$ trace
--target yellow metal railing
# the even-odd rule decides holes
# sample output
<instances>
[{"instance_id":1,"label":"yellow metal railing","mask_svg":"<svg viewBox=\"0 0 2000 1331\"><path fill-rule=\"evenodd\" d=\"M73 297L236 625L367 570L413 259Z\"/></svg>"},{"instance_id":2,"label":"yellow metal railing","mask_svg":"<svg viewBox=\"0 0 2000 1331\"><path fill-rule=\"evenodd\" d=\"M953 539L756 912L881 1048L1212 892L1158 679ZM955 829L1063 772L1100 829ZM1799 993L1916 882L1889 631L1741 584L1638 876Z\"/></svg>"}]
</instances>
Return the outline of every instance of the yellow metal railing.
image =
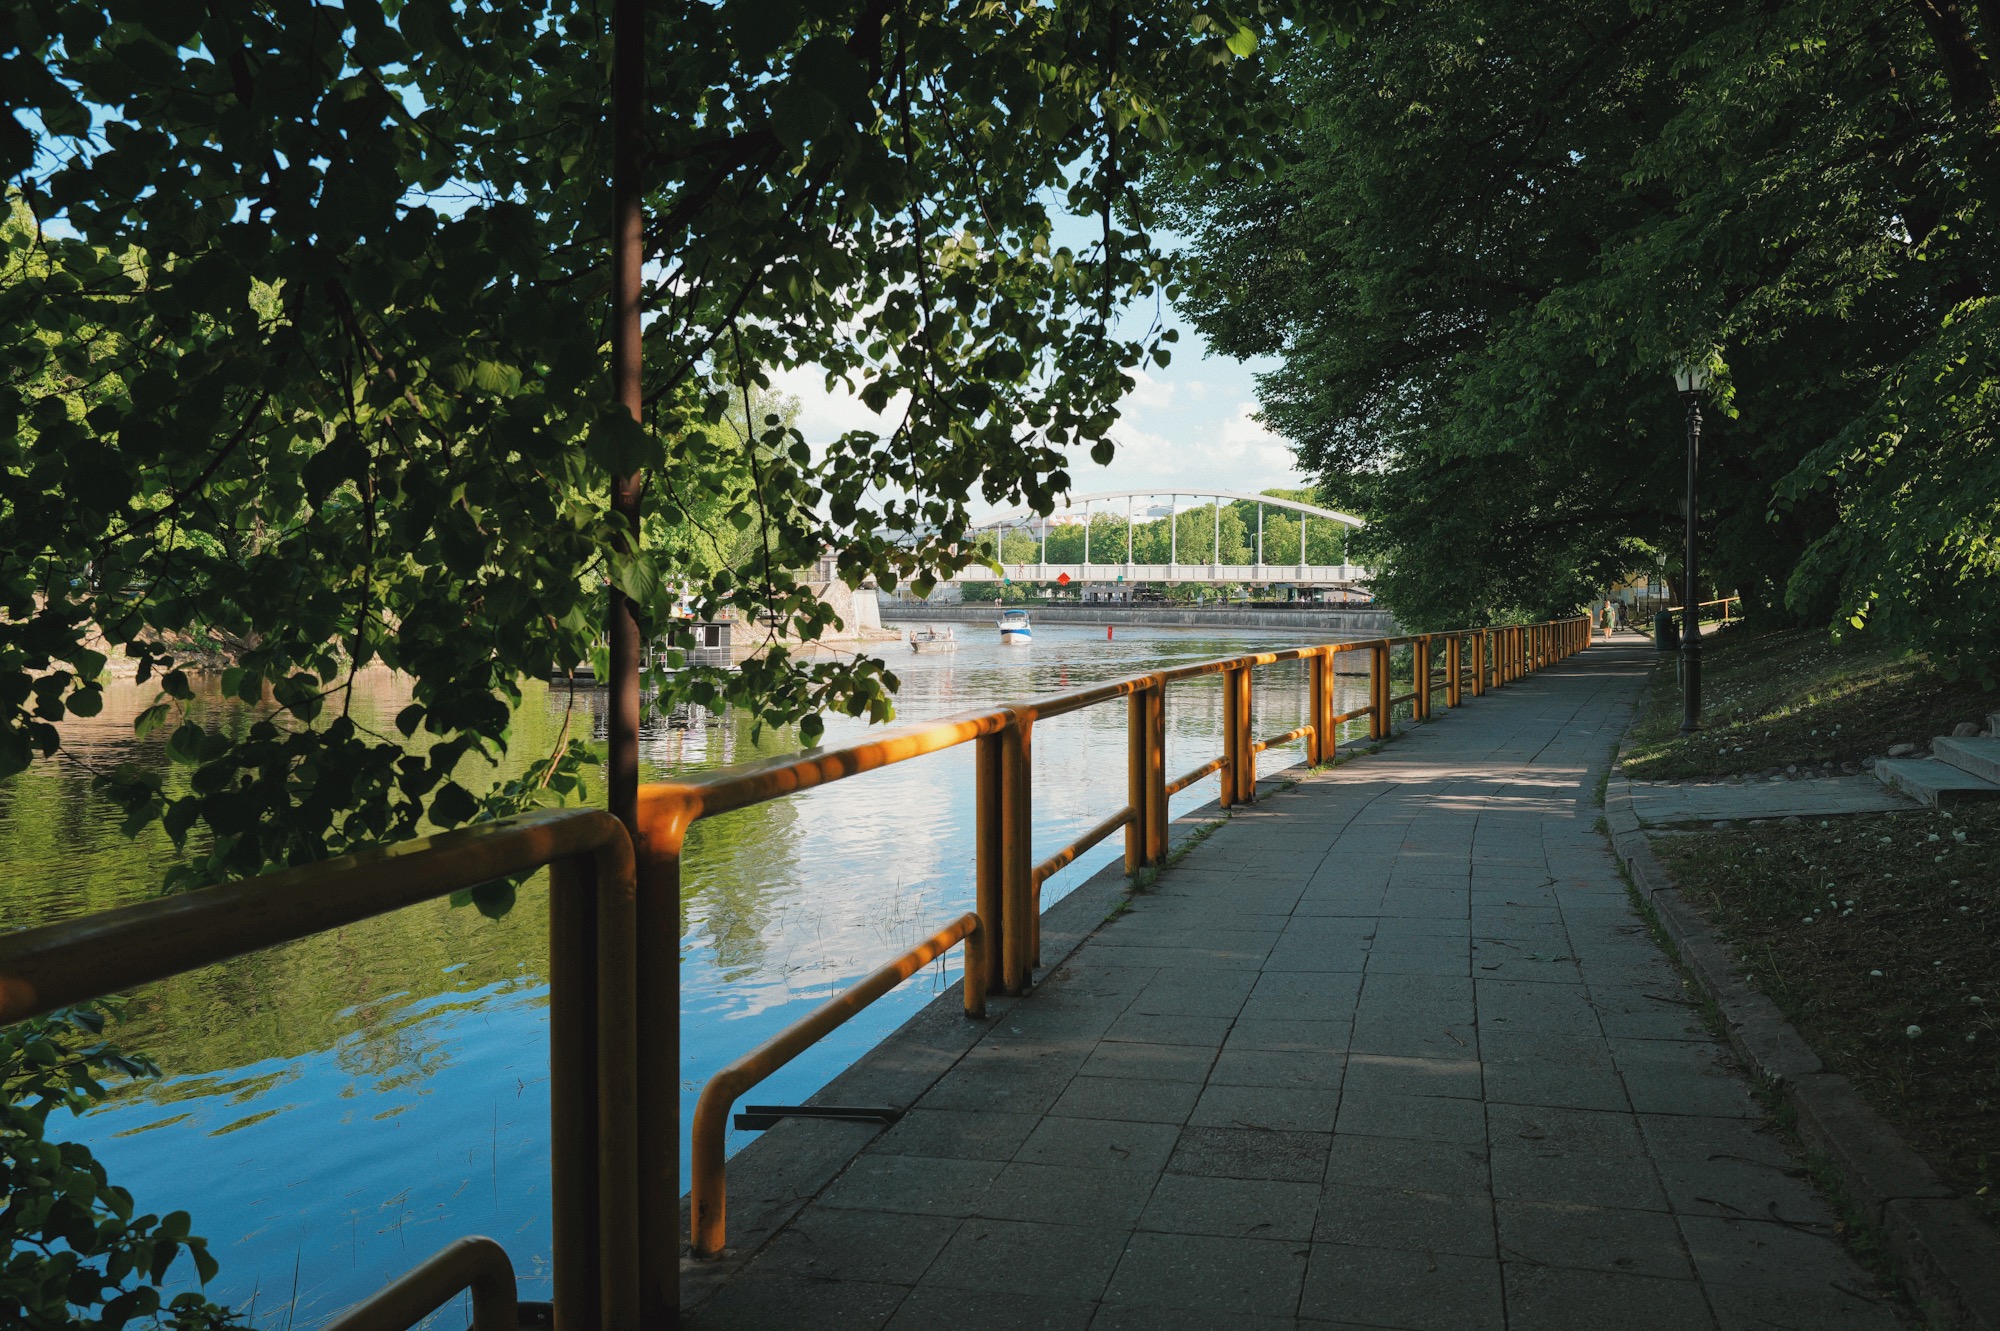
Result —
<instances>
[{"instance_id":1,"label":"yellow metal railing","mask_svg":"<svg viewBox=\"0 0 2000 1331\"><path fill-rule=\"evenodd\" d=\"M728 1235L724 1138L729 1110L737 1098L915 970L962 940L966 959L965 1004L969 1014L982 1010L984 988L1007 995L1025 993L1040 955L1040 895L1046 879L1115 832L1124 831L1127 872L1164 860L1167 848L1167 798L1213 772L1221 775L1220 803L1227 808L1254 800L1258 753L1303 739L1310 765L1334 759L1339 724L1366 717L1372 740L1389 736L1396 707L1409 704L1418 721L1430 719L1440 645L1446 704L1461 706L1468 683L1475 697L1581 650L1591 642L1589 619L1580 616L1541 624L1324 644L1201 662L892 731L849 747L774 759L643 787L640 795L639 901L641 957L672 956L677 945L681 855L689 828L700 819L965 744L975 743L975 911L716 1074L702 1091L691 1127L690 1250L697 1259L721 1255ZM1036 723L1120 699L1127 707L1128 755L1125 804L1082 835L1039 862L1031 858L1032 746ZM1223 753L1173 780L1165 776L1165 697L1168 685L1212 674L1223 677ZM1290 660L1306 663L1311 684L1306 724L1260 741L1252 732L1252 671ZM641 1045L653 1049L644 1033L678 1015L677 972L641 965ZM641 1121L660 1122L677 1095L677 1056L641 1073ZM1369 653L1370 705L1336 713L1336 665L1344 653ZM641 1246L654 1253L675 1219L673 1192L659 1191L641 1200ZM642 1175L675 1165L677 1137L647 1134ZM1392 651L1407 644L1413 650L1415 687L1395 695L1389 682ZM660 1284L645 1296L645 1307L672 1308L665 1262Z\"/></svg>"},{"instance_id":2,"label":"yellow metal railing","mask_svg":"<svg viewBox=\"0 0 2000 1331\"><path fill-rule=\"evenodd\" d=\"M1039 889L1052 874L1121 829L1128 872L1163 861L1167 850L1167 797L1216 772L1225 808L1254 801L1258 753L1301 740L1312 765L1334 759L1339 725L1366 718L1371 739L1387 738L1398 706L1427 721L1439 679L1434 656L1441 643L1447 707L1502 686L1591 644L1589 619L1318 645L1203 662L889 732L852 746L753 763L641 788L639 845L605 812L587 810L534 813L0 937L0 1025L495 881L550 867L551 1175L555 1315L558 1331L672 1326L678 1313L680 858L693 822L970 742L976 744L975 908L713 1076L692 1122L691 1252L717 1256L725 1239L724 1119L735 1098L954 945L965 947L965 1011L981 1015L988 993L1024 993L1040 951ZM1082 836L1039 862L1031 860L1031 743L1036 722L1123 699L1129 711L1126 803ZM488 1239L464 1238L340 1316L338 1331L389 1331L416 1323L464 1289L473 1293L475 1331L506 1325L514 1316L515 1282L504 1252ZM1223 753L1175 779L1164 775L1166 688L1205 675L1223 676ZM1289 660L1306 662L1311 688L1306 724L1259 741L1252 732L1252 671ZM1336 663L1354 652L1368 652L1369 704L1335 712ZM1395 695L1389 678L1393 649L1411 646L1414 690Z\"/></svg>"},{"instance_id":3,"label":"yellow metal railing","mask_svg":"<svg viewBox=\"0 0 2000 1331\"><path fill-rule=\"evenodd\" d=\"M1740 596L1731 596L1698 603L1697 610L1703 622L1717 619L1725 625L1732 623L1731 605L1740 607L1735 613L1737 617L1741 617ZM1685 610L1684 605L1666 607L1668 613L1679 614ZM1720 615L1715 615L1707 612L1720 608Z\"/></svg>"},{"instance_id":4,"label":"yellow metal railing","mask_svg":"<svg viewBox=\"0 0 2000 1331\"><path fill-rule=\"evenodd\" d=\"M550 868L551 1195L555 1296L560 1327L637 1327L641 1255L637 1240L639 1125L634 1077L643 1053L636 1040L635 879L631 843L623 826L601 810L532 813L203 890L158 899L0 936L0 1025L378 916L492 881ZM477 1331L510 1323L515 1284L504 1254L487 1240L462 1240L347 1312L334 1325L358 1331L408 1327L463 1288L473 1290Z\"/></svg>"}]
</instances>

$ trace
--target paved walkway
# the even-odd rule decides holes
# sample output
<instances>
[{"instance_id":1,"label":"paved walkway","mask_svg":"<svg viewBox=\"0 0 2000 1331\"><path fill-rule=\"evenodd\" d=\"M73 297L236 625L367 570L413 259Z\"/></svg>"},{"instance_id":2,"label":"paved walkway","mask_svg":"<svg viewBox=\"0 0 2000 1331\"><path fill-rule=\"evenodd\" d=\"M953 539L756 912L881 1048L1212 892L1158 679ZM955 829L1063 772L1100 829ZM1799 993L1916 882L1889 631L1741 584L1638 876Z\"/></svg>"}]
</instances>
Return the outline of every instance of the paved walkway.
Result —
<instances>
[{"instance_id":1,"label":"paved walkway","mask_svg":"<svg viewBox=\"0 0 2000 1331\"><path fill-rule=\"evenodd\" d=\"M1602 646L1416 729L1377 755L1316 776L1239 814L1087 941L1008 1014L893 1128L882 1134L692 1321L699 1328L1092 1328L1376 1327L1413 1329L1872 1328L1898 1324L1866 1275L1832 1238L1832 1217L1780 1143L1761 1129L1753 1098L1633 911L1596 820L1595 781L1635 699L1651 650Z\"/></svg>"}]
</instances>

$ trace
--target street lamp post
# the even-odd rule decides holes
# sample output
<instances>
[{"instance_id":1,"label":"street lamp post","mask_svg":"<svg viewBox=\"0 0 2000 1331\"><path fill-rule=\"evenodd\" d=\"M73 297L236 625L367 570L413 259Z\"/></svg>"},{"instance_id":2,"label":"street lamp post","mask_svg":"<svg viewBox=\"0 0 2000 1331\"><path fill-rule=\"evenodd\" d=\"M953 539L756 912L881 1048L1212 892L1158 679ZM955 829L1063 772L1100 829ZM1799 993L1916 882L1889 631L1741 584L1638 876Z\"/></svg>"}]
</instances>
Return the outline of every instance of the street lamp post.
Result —
<instances>
[{"instance_id":1,"label":"street lamp post","mask_svg":"<svg viewBox=\"0 0 2000 1331\"><path fill-rule=\"evenodd\" d=\"M1680 649L1683 687L1683 715L1680 731L1685 734L1700 730L1700 684L1701 662L1697 554L1697 486L1701 419L1700 402L1711 378L1707 364L1691 362L1675 366L1674 379L1686 408L1685 544L1683 606L1684 624Z\"/></svg>"}]
</instances>

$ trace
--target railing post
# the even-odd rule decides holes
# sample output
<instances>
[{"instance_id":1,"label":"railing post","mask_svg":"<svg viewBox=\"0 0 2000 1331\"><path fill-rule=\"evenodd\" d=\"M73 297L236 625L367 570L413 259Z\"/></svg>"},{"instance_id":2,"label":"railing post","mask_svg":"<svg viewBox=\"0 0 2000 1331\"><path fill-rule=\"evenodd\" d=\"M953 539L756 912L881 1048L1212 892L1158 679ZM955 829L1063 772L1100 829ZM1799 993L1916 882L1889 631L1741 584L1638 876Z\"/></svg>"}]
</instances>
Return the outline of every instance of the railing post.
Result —
<instances>
[{"instance_id":1,"label":"railing post","mask_svg":"<svg viewBox=\"0 0 2000 1331\"><path fill-rule=\"evenodd\" d=\"M1241 765L1236 789L1239 801L1245 805L1254 803L1256 798L1257 760L1254 739L1252 672L1248 666L1236 671L1235 687L1238 699L1236 714L1237 718L1237 750Z\"/></svg>"},{"instance_id":2,"label":"railing post","mask_svg":"<svg viewBox=\"0 0 2000 1331\"><path fill-rule=\"evenodd\" d=\"M1447 706L1455 710L1463 704L1463 637L1455 633L1447 641L1446 648L1448 681L1447 686Z\"/></svg>"},{"instance_id":3,"label":"railing post","mask_svg":"<svg viewBox=\"0 0 2000 1331\"><path fill-rule=\"evenodd\" d=\"M554 1280L554 1301L566 1325L596 1327L602 1319L600 1199L598 1160L599 1081L603 1063L598 1038L599 1016L594 972L600 935L596 886L589 863L567 858L551 863L549 900L550 954L550 1148L552 1251L562 1268Z\"/></svg>"},{"instance_id":4,"label":"railing post","mask_svg":"<svg viewBox=\"0 0 2000 1331\"><path fill-rule=\"evenodd\" d=\"M1220 771L1220 786L1219 803L1222 808L1230 808L1239 802L1238 779L1241 768L1241 757L1237 749L1240 699L1236 686L1236 669L1225 669L1222 678L1223 704L1223 765Z\"/></svg>"},{"instance_id":5,"label":"railing post","mask_svg":"<svg viewBox=\"0 0 2000 1331\"><path fill-rule=\"evenodd\" d=\"M1421 723L1429 721L1431 712L1431 638L1425 635L1412 644L1414 707L1414 720Z\"/></svg>"},{"instance_id":6,"label":"railing post","mask_svg":"<svg viewBox=\"0 0 2000 1331\"><path fill-rule=\"evenodd\" d=\"M681 1087L680 1012L681 862L687 830L696 812L691 806L676 806L668 817L649 817L643 832L644 890L638 894L633 931L637 970L637 1087L635 1118L638 1128L638 1185L637 1250L641 1255L639 1325L672 1325L679 1314L680 1197Z\"/></svg>"},{"instance_id":7,"label":"railing post","mask_svg":"<svg viewBox=\"0 0 2000 1331\"><path fill-rule=\"evenodd\" d=\"M1131 816L1125 828L1125 869L1128 877L1149 863L1147 846L1150 817L1147 806L1151 790L1148 778L1151 731L1147 704L1153 690L1141 686L1128 695L1128 746L1127 803Z\"/></svg>"},{"instance_id":8,"label":"railing post","mask_svg":"<svg viewBox=\"0 0 2000 1331\"><path fill-rule=\"evenodd\" d=\"M1390 710L1387 700L1393 695L1389 678L1391 659L1390 649L1386 643L1377 642L1371 649L1370 682L1370 739L1379 741L1387 738L1390 728Z\"/></svg>"},{"instance_id":9,"label":"railing post","mask_svg":"<svg viewBox=\"0 0 2000 1331\"><path fill-rule=\"evenodd\" d=\"M1308 739L1308 765L1317 766L1333 759L1335 743L1329 718L1335 710L1331 700L1333 692L1332 667L1334 657L1330 652L1323 650L1309 659L1309 718L1314 730Z\"/></svg>"},{"instance_id":10,"label":"railing post","mask_svg":"<svg viewBox=\"0 0 2000 1331\"><path fill-rule=\"evenodd\" d=\"M1166 681L1164 675L1155 675L1155 688L1149 691L1148 718L1148 802L1147 849L1148 863L1157 865L1164 863L1167 855L1169 817L1165 760L1165 727Z\"/></svg>"},{"instance_id":11,"label":"railing post","mask_svg":"<svg viewBox=\"0 0 2000 1331\"><path fill-rule=\"evenodd\" d=\"M1016 712L1001 733L1001 845L1004 989L1011 994L1026 993L1031 983L1039 921L1033 915L1031 716Z\"/></svg>"},{"instance_id":12,"label":"railing post","mask_svg":"<svg viewBox=\"0 0 2000 1331\"><path fill-rule=\"evenodd\" d=\"M1485 670L1486 666L1486 656L1485 647L1488 631L1481 629L1471 634L1472 656L1472 693L1475 698L1483 696L1486 690Z\"/></svg>"},{"instance_id":13,"label":"railing post","mask_svg":"<svg viewBox=\"0 0 2000 1331\"><path fill-rule=\"evenodd\" d=\"M1002 733L982 735L975 742L975 909L981 925L975 946L984 954L983 973L990 993L1003 992L1006 976L1003 953L1007 900L1004 888L1004 859L1002 830L1004 815Z\"/></svg>"}]
</instances>

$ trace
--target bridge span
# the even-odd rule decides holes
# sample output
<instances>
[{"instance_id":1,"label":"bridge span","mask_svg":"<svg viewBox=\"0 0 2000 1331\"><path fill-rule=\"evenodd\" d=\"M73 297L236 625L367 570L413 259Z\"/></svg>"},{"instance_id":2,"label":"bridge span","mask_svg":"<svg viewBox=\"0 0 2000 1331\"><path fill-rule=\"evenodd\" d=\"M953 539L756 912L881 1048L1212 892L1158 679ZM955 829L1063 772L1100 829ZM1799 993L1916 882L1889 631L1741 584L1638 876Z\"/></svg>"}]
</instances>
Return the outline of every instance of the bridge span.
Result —
<instances>
[{"instance_id":1,"label":"bridge span","mask_svg":"<svg viewBox=\"0 0 2000 1331\"><path fill-rule=\"evenodd\" d=\"M1306 503L1267 495L1214 489L1195 491L1120 490L1071 496L1063 507L1047 515L1022 512L996 517L974 529L981 538L991 536L1000 571L983 565L963 570L955 580L961 583L1004 581L1097 584L1184 583L1241 584L1281 583L1309 586L1353 586L1367 583L1370 570L1347 562L1309 562L1314 519L1337 529L1355 530L1365 525L1361 518ZM1229 561L1224 560L1225 513L1234 505L1255 506L1254 525L1232 540ZM1164 518L1167 532L1166 560L1139 557L1139 533ZM1297 558L1273 559L1280 551L1267 547L1267 509L1284 515L1283 546ZM1184 552L1181 516L1206 510L1213 517L1207 532L1190 532ZM1036 542L1032 559L1007 559L1010 533L1023 533ZM1106 551L1094 526L1123 517L1123 538ZM1076 546L1074 529L1081 527L1081 548L1075 559L1050 559L1051 535L1063 546ZM1148 544L1158 544L1148 531Z\"/></svg>"}]
</instances>

